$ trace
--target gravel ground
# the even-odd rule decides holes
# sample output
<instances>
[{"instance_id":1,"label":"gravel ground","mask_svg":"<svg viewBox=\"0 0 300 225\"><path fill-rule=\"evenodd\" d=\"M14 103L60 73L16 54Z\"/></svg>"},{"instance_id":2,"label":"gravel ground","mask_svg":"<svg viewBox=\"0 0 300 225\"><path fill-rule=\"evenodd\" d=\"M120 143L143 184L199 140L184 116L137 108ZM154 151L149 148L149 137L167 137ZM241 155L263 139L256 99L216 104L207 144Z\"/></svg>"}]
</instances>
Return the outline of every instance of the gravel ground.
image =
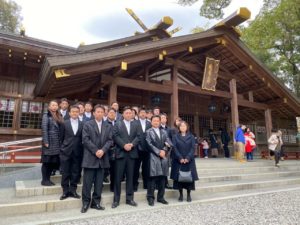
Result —
<instances>
[{"instance_id":1,"label":"gravel ground","mask_svg":"<svg viewBox=\"0 0 300 225\"><path fill-rule=\"evenodd\" d=\"M111 225L121 224L124 225L160 225L175 224L186 225L240 225L300 225L300 191L291 191L289 192L283 192L253 196L204 204L199 203L187 204L181 206L171 207L160 209L123 214L94 219L83 220L63 223L65 225Z\"/></svg>"}]
</instances>

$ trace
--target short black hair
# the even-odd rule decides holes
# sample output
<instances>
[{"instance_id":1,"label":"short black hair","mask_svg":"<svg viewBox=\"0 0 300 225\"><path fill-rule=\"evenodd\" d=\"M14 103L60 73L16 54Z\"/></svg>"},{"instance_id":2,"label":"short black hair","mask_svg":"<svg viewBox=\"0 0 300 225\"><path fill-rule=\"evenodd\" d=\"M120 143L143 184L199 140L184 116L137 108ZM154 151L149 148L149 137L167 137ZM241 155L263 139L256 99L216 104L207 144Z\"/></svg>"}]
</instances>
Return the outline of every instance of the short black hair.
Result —
<instances>
[{"instance_id":1,"label":"short black hair","mask_svg":"<svg viewBox=\"0 0 300 225\"><path fill-rule=\"evenodd\" d=\"M84 106L88 104L92 106L93 108L93 103L89 101L85 103Z\"/></svg>"},{"instance_id":2,"label":"short black hair","mask_svg":"<svg viewBox=\"0 0 300 225\"><path fill-rule=\"evenodd\" d=\"M161 113L160 116L165 116L167 118L168 117L166 113Z\"/></svg>"},{"instance_id":3,"label":"short black hair","mask_svg":"<svg viewBox=\"0 0 300 225\"><path fill-rule=\"evenodd\" d=\"M84 103L80 101L81 102L77 102L76 104L77 106L81 105L84 106Z\"/></svg>"},{"instance_id":4,"label":"short black hair","mask_svg":"<svg viewBox=\"0 0 300 225\"><path fill-rule=\"evenodd\" d=\"M143 107L139 109L141 110L139 112L143 111L147 112L147 110Z\"/></svg>"},{"instance_id":5,"label":"short black hair","mask_svg":"<svg viewBox=\"0 0 300 225\"><path fill-rule=\"evenodd\" d=\"M100 108L104 111L105 111L105 107L104 109L103 105L98 104L96 105L95 105L93 110L94 112L99 108Z\"/></svg>"},{"instance_id":6,"label":"short black hair","mask_svg":"<svg viewBox=\"0 0 300 225\"><path fill-rule=\"evenodd\" d=\"M66 98L61 98L60 101L61 103L65 101L65 102L69 103L68 99Z\"/></svg>"},{"instance_id":7,"label":"short black hair","mask_svg":"<svg viewBox=\"0 0 300 225\"><path fill-rule=\"evenodd\" d=\"M108 112L113 111L116 113L116 110L114 108L110 107L108 108Z\"/></svg>"},{"instance_id":8,"label":"short black hair","mask_svg":"<svg viewBox=\"0 0 300 225\"><path fill-rule=\"evenodd\" d=\"M161 119L162 118L158 115L155 115L151 117L151 123L154 118L159 118L160 121Z\"/></svg>"},{"instance_id":9,"label":"short black hair","mask_svg":"<svg viewBox=\"0 0 300 225\"><path fill-rule=\"evenodd\" d=\"M126 105L123 109L123 113L127 110L128 110L132 111L131 107L127 106Z\"/></svg>"},{"instance_id":10,"label":"short black hair","mask_svg":"<svg viewBox=\"0 0 300 225\"><path fill-rule=\"evenodd\" d=\"M118 104L119 103L115 101L111 103L111 106L116 103Z\"/></svg>"},{"instance_id":11,"label":"short black hair","mask_svg":"<svg viewBox=\"0 0 300 225\"><path fill-rule=\"evenodd\" d=\"M71 109L76 109L80 110L77 104L76 105L72 105L69 107L69 111L73 110Z\"/></svg>"}]
</instances>

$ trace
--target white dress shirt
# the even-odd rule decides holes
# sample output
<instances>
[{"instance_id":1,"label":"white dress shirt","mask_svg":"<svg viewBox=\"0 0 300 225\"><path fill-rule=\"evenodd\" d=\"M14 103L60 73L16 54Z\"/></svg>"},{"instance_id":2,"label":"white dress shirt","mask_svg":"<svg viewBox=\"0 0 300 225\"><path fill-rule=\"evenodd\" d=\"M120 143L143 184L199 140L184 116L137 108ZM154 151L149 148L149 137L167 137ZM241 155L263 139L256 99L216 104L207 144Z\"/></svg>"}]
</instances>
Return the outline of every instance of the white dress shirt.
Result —
<instances>
[{"instance_id":1,"label":"white dress shirt","mask_svg":"<svg viewBox=\"0 0 300 225\"><path fill-rule=\"evenodd\" d=\"M66 117L65 116L67 112L67 110L64 110L60 109L60 114L61 112L62 117Z\"/></svg>"},{"instance_id":2,"label":"white dress shirt","mask_svg":"<svg viewBox=\"0 0 300 225\"><path fill-rule=\"evenodd\" d=\"M89 118L91 118L92 115L91 112L85 112L85 116Z\"/></svg>"},{"instance_id":3,"label":"white dress shirt","mask_svg":"<svg viewBox=\"0 0 300 225\"><path fill-rule=\"evenodd\" d=\"M124 119L125 120L123 120L127 129L128 133L129 136L130 134L130 124L131 122Z\"/></svg>"},{"instance_id":4,"label":"white dress shirt","mask_svg":"<svg viewBox=\"0 0 300 225\"><path fill-rule=\"evenodd\" d=\"M153 128L157 135L158 135L159 139L161 139L160 133L160 129L158 128Z\"/></svg>"},{"instance_id":5,"label":"white dress shirt","mask_svg":"<svg viewBox=\"0 0 300 225\"><path fill-rule=\"evenodd\" d=\"M139 119L142 127L143 132L145 133L146 129L146 119Z\"/></svg>"},{"instance_id":6,"label":"white dress shirt","mask_svg":"<svg viewBox=\"0 0 300 225\"><path fill-rule=\"evenodd\" d=\"M102 120L100 122L96 120L95 120L98 126L99 132L101 134Z\"/></svg>"},{"instance_id":7,"label":"white dress shirt","mask_svg":"<svg viewBox=\"0 0 300 225\"><path fill-rule=\"evenodd\" d=\"M70 118L70 120L72 128L74 134L75 136L78 130L78 126L79 124L78 119L74 119Z\"/></svg>"},{"instance_id":8,"label":"white dress shirt","mask_svg":"<svg viewBox=\"0 0 300 225\"><path fill-rule=\"evenodd\" d=\"M83 115L79 115L79 117L78 117L80 121L83 121Z\"/></svg>"}]
</instances>

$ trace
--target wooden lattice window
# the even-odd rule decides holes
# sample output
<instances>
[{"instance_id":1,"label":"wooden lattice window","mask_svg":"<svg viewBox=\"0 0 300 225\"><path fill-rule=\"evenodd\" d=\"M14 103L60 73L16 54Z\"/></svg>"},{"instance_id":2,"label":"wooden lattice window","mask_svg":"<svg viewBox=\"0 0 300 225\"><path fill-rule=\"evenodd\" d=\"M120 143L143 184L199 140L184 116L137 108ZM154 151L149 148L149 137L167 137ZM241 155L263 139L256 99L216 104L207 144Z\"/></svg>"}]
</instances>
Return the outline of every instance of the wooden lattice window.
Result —
<instances>
[{"instance_id":1,"label":"wooden lattice window","mask_svg":"<svg viewBox=\"0 0 300 225\"><path fill-rule=\"evenodd\" d=\"M0 100L0 127L3 128L11 128L13 125L14 107L15 105L15 100L10 98L5 98L1 97Z\"/></svg>"},{"instance_id":2,"label":"wooden lattice window","mask_svg":"<svg viewBox=\"0 0 300 225\"><path fill-rule=\"evenodd\" d=\"M20 124L20 128L35 129L41 129L42 117L43 113L48 111L47 110L48 104L40 102L23 101L22 104L22 110Z\"/></svg>"}]
</instances>

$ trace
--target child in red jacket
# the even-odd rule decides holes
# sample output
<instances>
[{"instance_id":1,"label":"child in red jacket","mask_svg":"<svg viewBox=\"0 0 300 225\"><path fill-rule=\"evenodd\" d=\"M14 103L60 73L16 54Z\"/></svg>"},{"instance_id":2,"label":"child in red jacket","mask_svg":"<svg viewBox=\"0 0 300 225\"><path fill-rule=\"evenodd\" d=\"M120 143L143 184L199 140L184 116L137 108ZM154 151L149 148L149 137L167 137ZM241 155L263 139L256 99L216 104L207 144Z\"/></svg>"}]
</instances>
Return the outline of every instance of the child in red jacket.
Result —
<instances>
[{"instance_id":1,"label":"child in red jacket","mask_svg":"<svg viewBox=\"0 0 300 225\"><path fill-rule=\"evenodd\" d=\"M245 150L247 158L247 161L253 160L253 150L256 146L256 145L254 140L250 134L246 132L244 135L245 137Z\"/></svg>"}]
</instances>

